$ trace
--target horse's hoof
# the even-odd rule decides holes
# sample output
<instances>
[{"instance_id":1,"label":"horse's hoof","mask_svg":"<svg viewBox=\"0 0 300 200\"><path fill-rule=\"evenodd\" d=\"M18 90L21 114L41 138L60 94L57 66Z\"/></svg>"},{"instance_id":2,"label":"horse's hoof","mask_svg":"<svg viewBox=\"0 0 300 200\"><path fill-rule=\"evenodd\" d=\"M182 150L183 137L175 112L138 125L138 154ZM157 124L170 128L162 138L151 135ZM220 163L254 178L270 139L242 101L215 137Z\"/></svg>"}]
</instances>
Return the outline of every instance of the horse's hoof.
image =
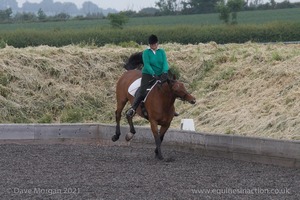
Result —
<instances>
[{"instance_id":1,"label":"horse's hoof","mask_svg":"<svg viewBox=\"0 0 300 200\"><path fill-rule=\"evenodd\" d=\"M134 134L130 132L128 133L127 133L125 137L126 141L129 141L133 138Z\"/></svg>"},{"instance_id":2,"label":"horse's hoof","mask_svg":"<svg viewBox=\"0 0 300 200\"><path fill-rule=\"evenodd\" d=\"M159 155L154 156L159 160L163 160L164 159L163 156Z\"/></svg>"},{"instance_id":3,"label":"horse's hoof","mask_svg":"<svg viewBox=\"0 0 300 200\"><path fill-rule=\"evenodd\" d=\"M112 140L114 142L118 140L119 138L119 136L115 135L113 135Z\"/></svg>"},{"instance_id":4,"label":"horse's hoof","mask_svg":"<svg viewBox=\"0 0 300 200\"><path fill-rule=\"evenodd\" d=\"M175 159L171 157L169 158L164 159L165 162L174 162L175 160Z\"/></svg>"}]
</instances>

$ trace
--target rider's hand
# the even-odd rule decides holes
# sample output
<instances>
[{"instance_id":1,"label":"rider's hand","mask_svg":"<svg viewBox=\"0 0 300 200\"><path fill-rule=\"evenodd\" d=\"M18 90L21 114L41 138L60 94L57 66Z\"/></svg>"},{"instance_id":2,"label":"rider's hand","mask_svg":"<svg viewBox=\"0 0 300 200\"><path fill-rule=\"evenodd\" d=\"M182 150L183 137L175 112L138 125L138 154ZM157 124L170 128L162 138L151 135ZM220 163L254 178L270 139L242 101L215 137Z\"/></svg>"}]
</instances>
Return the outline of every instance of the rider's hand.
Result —
<instances>
[{"instance_id":1,"label":"rider's hand","mask_svg":"<svg viewBox=\"0 0 300 200\"><path fill-rule=\"evenodd\" d=\"M168 77L168 74L167 73L163 73L161 76L161 80L162 82L167 81Z\"/></svg>"},{"instance_id":2,"label":"rider's hand","mask_svg":"<svg viewBox=\"0 0 300 200\"><path fill-rule=\"evenodd\" d=\"M160 79L157 75L153 75L153 78L156 80L160 80Z\"/></svg>"}]
</instances>

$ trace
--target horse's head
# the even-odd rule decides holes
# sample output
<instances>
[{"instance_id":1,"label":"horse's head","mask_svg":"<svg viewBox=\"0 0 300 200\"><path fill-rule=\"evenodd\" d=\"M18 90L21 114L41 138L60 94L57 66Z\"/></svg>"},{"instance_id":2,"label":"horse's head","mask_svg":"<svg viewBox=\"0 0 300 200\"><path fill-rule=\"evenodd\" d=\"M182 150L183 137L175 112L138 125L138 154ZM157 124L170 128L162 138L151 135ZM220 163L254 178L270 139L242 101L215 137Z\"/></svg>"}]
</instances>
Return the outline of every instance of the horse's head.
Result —
<instances>
[{"instance_id":1,"label":"horse's head","mask_svg":"<svg viewBox=\"0 0 300 200\"><path fill-rule=\"evenodd\" d=\"M183 101L187 101L192 104L195 104L196 102L196 98L189 93L187 91L183 83L176 80L169 80L169 84L171 85L171 89L172 91L175 95L175 96L179 98Z\"/></svg>"}]
</instances>

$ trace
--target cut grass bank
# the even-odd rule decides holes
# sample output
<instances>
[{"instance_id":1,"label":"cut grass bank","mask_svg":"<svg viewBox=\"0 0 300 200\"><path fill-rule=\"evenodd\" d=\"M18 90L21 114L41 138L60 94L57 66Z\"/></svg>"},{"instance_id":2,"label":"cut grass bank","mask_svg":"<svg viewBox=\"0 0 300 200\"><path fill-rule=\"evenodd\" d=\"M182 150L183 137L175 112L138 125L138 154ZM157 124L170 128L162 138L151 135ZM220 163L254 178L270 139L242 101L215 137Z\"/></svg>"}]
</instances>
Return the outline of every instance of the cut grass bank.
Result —
<instances>
[{"instance_id":1,"label":"cut grass bank","mask_svg":"<svg viewBox=\"0 0 300 200\"><path fill-rule=\"evenodd\" d=\"M271 138L300 140L300 104L298 100L300 96L299 82L300 78L300 44L262 44L252 43L219 45L211 41L211 43L192 45L182 45L175 43L160 44L167 52L170 66L177 69L180 73L180 79L197 99L197 105L192 105L176 100L176 110L180 113L180 117L173 118L172 128L179 128L181 118L194 118L197 131L202 132L267 137ZM132 53L143 50L146 46L123 47L112 45L107 45L102 47L90 46L77 46L72 45L59 48L46 46L30 47L21 49L10 47L3 48L0 53L0 123L51 123L74 122L97 122L114 124L114 114L116 102L115 95L115 85L118 78L125 71L122 67L125 59ZM149 125L146 121L136 116L135 121L137 125ZM121 124L126 124L124 118Z\"/></svg>"}]
</instances>

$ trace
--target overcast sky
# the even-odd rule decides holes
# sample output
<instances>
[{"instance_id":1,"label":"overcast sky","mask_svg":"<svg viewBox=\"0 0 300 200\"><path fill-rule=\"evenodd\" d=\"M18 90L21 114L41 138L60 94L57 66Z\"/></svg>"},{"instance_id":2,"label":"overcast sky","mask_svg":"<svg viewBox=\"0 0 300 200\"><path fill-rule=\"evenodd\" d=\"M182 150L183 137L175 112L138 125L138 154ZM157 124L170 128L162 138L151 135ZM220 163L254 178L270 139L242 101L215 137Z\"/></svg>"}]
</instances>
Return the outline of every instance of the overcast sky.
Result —
<instances>
[{"instance_id":1,"label":"overcast sky","mask_svg":"<svg viewBox=\"0 0 300 200\"><path fill-rule=\"evenodd\" d=\"M52 0L55 2L59 2L57 1L64 2L71 2L76 4L78 8L81 8L82 4L86 1L90 1L98 5L98 7L106 9L109 8L113 8L119 11L130 10L140 11L142 8L151 7L155 7L155 2L157 2L160 0ZM24 2L38 3L42 1L43 0L17 0L19 7L21 7ZM300 0L290 0L290 2L300 2ZM274 0L277 2L281 2L285 0L283 0ZM267 2L270 0L266 0L263 2Z\"/></svg>"}]
</instances>

